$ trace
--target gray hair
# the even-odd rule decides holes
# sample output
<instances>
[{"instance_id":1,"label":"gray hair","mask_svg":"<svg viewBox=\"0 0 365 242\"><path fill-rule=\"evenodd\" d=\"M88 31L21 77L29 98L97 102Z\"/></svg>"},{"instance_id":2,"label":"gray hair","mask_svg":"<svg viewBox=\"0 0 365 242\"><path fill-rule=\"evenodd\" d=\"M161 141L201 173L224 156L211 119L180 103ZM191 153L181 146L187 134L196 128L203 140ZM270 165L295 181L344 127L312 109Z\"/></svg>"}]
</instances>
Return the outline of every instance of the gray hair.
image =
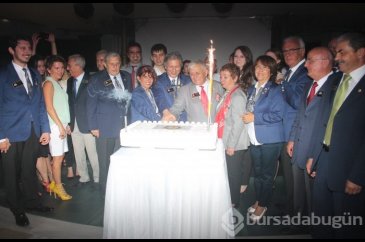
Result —
<instances>
[{"instance_id":1,"label":"gray hair","mask_svg":"<svg viewBox=\"0 0 365 242\"><path fill-rule=\"evenodd\" d=\"M82 55L78 54L76 54L69 56L68 60L69 59L70 60L74 60L76 64L82 68L83 69L85 68L86 62L85 64L85 59Z\"/></svg>"},{"instance_id":2,"label":"gray hair","mask_svg":"<svg viewBox=\"0 0 365 242\"><path fill-rule=\"evenodd\" d=\"M176 51L174 51L169 53L165 56L164 63L165 68L167 63L167 62L171 60L178 60L180 61L180 65L182 68L183 64L183 59L180 53Z\"/></svg>"},{"instance_id":3,"label":"gray hair","mask_svg":"<svg viewBox=\"0 0 365 242\"><path fill-rule=\"evenodd\" d=\"M96 56L103 55L105 57L108 53L108 51L104 49L99 50L97 53L96 51Z\"/></svg>"},{"instance_id":4,"label":"gray hair","mask_svg":"<svg viewBox=\"0 0 365 242\"><path fill-rule=\"evenodd\" d=\"M208 68L205 62L201 60L196 60L198 61L194 61L190 63L189 62L188 69L190 73L190 70L198 66L203 70L208 71Z\"/></svg>"},{"instance_id":5,"label":"gray hair","mask_svg":"<svg viewBox=\"0 0 365 242\"><path fill-rule=\"evenodd\" d=\"M120 55L116 52L110 52L106 55L105 59L105 63L106 63L112 58L116 57L120 59L121 62L121 58Z\"/></svg>"},{"instance_id":6,"label":"gray hair","mask_svg":"<svg viewBox=\"0 0 365 242\"><path fill-rule=\"evenodd\" d=\"M306 49L305 48L305 43L301 37L297 36L290 36L286 38L283 41L283 43L290 41L297 42L299 44L300 48Z\"/></svg>"}]
</instances>

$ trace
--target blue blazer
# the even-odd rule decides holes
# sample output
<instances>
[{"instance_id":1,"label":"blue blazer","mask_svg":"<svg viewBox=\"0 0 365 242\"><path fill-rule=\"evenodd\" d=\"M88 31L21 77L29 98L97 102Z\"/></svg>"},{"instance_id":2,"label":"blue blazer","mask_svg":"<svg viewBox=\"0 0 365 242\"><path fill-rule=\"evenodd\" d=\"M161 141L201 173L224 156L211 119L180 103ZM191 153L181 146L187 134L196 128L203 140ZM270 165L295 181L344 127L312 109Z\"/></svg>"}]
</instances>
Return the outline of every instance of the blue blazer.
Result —
<instances>
[{"instance_id":1,"label":"blue blazer","mask_svg":"<svg viewBox=\"0 0 365 242\"><path fill-rule=\"evenodd\" d=\"M80 84L76 98L74 92L74 78L72 77L68 79L67 84L67 93L69 97L68 99L69 103L70 115L70 126L72 132L74 130L75 120L76 120L79 129L81 133L90 133L90 130L87 117L86 104L87 106L88 95L87 86L89 82L90 78L89 74L85 73L83 78Z\"/></svg>"},{"instance_id":2,"label":"blue blazer","mask_svg":"<svg viewBox=\"0 0 365 242\"><path fill-rule=\"evenodd\" d=\"M307 84L304 91L297 115L292 128L289 140L294 142L293 156L291 162L302 169L305 169L308 158L313 158L313 156L318 156L322 148L323 139L325 131L325 125L321 123L320 119L324 112L328 112L328 109L326 101L331 94L334 81L341 79L343 73L334 73L328 77L326 81L318 91L316 95L311 102L307 106L307 97L312 85L312 82ZM319 130L316 126L320 126L323 127Z\"/></svg>"},{"instance_id":3,"label":"blue blazer","mask_svg":"<svg viewBox=\"0 0 365 242\"><path fill-rule=\"evenodd\" d=\"M133 90L131 104L131 123L132 123L139 120L142 121L160 121L162 116L158 113L157 113L145 91L142 86L139 86Z\"/></svg>"},{"instance_id":4,"label":"blue blazer","mask_svg":"<svg viewBox=\"0 0 365 242\"><path fill-rule=\"evenodd\" d=\"M364 110L365 104L365 76L363 76L359 82L345 100L334 118L333 127L328 158L329 161L326 175L329 189L333 191L343 192L346 184L346 180L349 180L365 188L365 114ZM329 110L325 115L324 120L328 121L336 91L339 81L333 87L328 106ZM319 172L317 172L317 177L323 175ZM321 157L319 154L319 160L316 162L321 162ZM320 124L319 130L323 129Z\"/></svg>"},{"instance_id":5,"label":"blue blazer","mask_svg":"<svg viewBox=\"0 0 365 242\"><path fill-rule=\"evenodd\" d=\"M159 76L158 77L157 82L152 88L153 91L155 96L156 103L161 113L163 110L168 109L173 105L175 98L177 94L177 90L174 89L168 76L167 73L164 73ZM182 86L183 86L191 82L191 81L190 77L183 74L180 74L178 77ZM180 116L179 120L182 121L187 121L187 116L186 112L183 112Z\"/></svg>"},{"instance_id":6,"label":"blue blazer","mask_svg":"<svg viewBox=\"0 0 365 242\"><path fill-rule=\"evenodd\" d=\"M286 109L284 117L284 121L285 141L289 141L289 136L301 101L303 93L304 93L304 89L307 84L312 82L312 80L307 74L307 70L303 63L294 73L288 82L283 81L282 87L283 95L286 102Z\"/></svg>"},{"instance_id":7,"label":"blue blazer","mask_svg":"<svg viewBox=\"0 0 365 242\"><path fill-rule=\"evenodd\" d=\"M25 141L31 136L31 125L33 121L33 127L35 132L38 137L43 133L50 133L49 121L45 107L42 89L41 77L36 70L29 68L31 77L33 82L32 91L32 98L30 99L23 84L18 75L12 63L0 70L0 139L8 138L12 142L20 142Z\"/></svg>"},{"instance_id":8,"label":"blue blazer","mask_svg":"<svg viewBox=\"0 0 365 242\"><path fill-rule=\"evenodd\" d=\"M281 92L281 87L270 81L266 85L262 93L259 98L256 102L254 108L254 121L255 131L256 137L258 142L265 144L276 143L284 142L284 134L283 119L285 108L285 102L283 96ZM250 87L248 91L248 99L250 99L256 87Z\"/></svg>"},{"instance_id":9,"label":"blue blazer","mask_svg":"<svg viewBox=\"0 0 365 242\"><path fill-rule=\"evenodd\" d=\"M87 107L87 116L90 130L99 130L101 138L115 138L119 137L120 130L124 127L124 117L127 113L127 109L128 103L126 98L130 98L131 86L131 79L130 74L124 71L120 71L125 89L129 91L127 96L125 98L121 98L116 91L107 71L105 70L93 75L87 88L88 92Z\"/></svg>"}]
</instances>

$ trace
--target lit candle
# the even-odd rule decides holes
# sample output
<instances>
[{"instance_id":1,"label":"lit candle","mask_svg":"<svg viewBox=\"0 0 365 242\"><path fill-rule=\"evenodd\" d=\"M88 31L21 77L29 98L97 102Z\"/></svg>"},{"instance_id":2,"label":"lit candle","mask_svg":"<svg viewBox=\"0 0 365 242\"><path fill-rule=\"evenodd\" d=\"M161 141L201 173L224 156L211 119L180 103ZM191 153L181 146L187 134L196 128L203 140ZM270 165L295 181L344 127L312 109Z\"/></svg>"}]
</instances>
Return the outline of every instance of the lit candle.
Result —
<instances>
[{"instance_id":1,"label":"lit candle","mask_svg":"<svg viewBox=\"0 0 365 242\"><path fill-rule=\"evenodd\" d=\"M209 40L211 44L209 49L208 50L209 71L209 85L208 98L209 102L208 109L208 123L210 126L211 122L211 115L212 97L213 79L214 60L214 53L215 49L213 46L213 40Z\"/></svg>"}]
</instances>

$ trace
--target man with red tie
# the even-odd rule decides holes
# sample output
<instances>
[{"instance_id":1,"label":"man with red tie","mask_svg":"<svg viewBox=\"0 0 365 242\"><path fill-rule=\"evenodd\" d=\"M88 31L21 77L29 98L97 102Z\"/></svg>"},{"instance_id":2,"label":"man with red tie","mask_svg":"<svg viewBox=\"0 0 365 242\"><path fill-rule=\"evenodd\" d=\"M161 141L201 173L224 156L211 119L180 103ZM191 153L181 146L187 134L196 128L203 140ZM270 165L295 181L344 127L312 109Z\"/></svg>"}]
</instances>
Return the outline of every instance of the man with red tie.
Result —
<instances>
[{"instance_id":1,"label":"man with red tie","mask_svg":"<svg viewBox=\"0 0 365 242\"><path fill-rule=\"evenodd\" d=\"M136 88L138 84L136 77L136 73L138 68L143 65L142 64L142 48L140 44L136 42L131 42L127 47L127 51L128 63L122 67L122 70L127 72L131 74L131 83L132 89Z\"/></svg>"},{"instance_id":2,"label":"man with red tie","mask_svg":"<svg viewBox=\"0 0 365 242\"><path fill-rule=\"evenodd\" d=\"M177 119L184 110L187 114L187 120L191 122L208 122L208 106L211 101L211 107L210 112L212 122L216 114L216 108L220 100L223 96L224 90L219 82L213 80L212 94L209 98L209 82L207 78L208 72L207 67L204 62L197 61L199 62L193 62L189 64L189 72L192 82L188 84L183 86L179 89L177 97L173 105L170 109L165 109L163 112L164 115L163 120L171 120L173 121Z\"/></svg>"},{"instance_id":3,"label":"man with red tie","mask_svg":"<svg viewBox=\"0 0 365 242\"><path fill-rule=\"evenodd\" d=\"M313 82L307 84L304 90L304 94L300 103L297 115L292 128L287 146L287 151L292 160L292 166L294 182L294 214L310 214L311 210L311 189L313 181L306 173L306 163L312 144L321 142L321 135L317 136L312 134L314 129L318 124L317 119L318 115L324 110L324 97L330 94L332 85L338 74L333 74L332 69L334 60L329 49L325 47L318 47L313 49L308 53L305 65L308 71L308 76L312 78Z\"/></svg>"}]
</instances>

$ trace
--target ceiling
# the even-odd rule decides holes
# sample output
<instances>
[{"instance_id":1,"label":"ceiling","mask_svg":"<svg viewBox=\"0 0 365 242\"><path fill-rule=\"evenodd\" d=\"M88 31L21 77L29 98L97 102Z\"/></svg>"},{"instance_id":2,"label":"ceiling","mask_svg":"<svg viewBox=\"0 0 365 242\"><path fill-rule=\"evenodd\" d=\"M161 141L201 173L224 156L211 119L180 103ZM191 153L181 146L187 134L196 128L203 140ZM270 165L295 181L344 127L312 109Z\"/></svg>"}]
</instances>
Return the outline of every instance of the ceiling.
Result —
<instances>
[{"instance_id":1,"label":"ceiling","mask_svg":"<svg viewBox=\"0 0 365 242\"><path fill-rule=\"evenodd\" d=\"M75 33L89 33L98 34L121 33L122 19L130 19L134 21L157 18L166 18L167 22L177 18L215 18L219 17L238 18L256 17L285 15L294 16L322 16L325 18L337 19L345 14L349 19L352 16L361 16L361 20L364 20L365 4L327 3L240 3L234 3L231 10L225 13L220 13L209 3L187 3L184 11L180 13L174 13L168 7L166 3L136 3L132 4L134 8L129 15L123 15L117 12L112 3L91 3L94 8L94 12L90 18L82 18L75 13L74 7L74 3L2 3L0 6L0 34L3 35L13 32L17 33L29 31L30 33L39 30L44 31L63 32L63 34L70 32Z\"/></svg>"}]
</instances>

